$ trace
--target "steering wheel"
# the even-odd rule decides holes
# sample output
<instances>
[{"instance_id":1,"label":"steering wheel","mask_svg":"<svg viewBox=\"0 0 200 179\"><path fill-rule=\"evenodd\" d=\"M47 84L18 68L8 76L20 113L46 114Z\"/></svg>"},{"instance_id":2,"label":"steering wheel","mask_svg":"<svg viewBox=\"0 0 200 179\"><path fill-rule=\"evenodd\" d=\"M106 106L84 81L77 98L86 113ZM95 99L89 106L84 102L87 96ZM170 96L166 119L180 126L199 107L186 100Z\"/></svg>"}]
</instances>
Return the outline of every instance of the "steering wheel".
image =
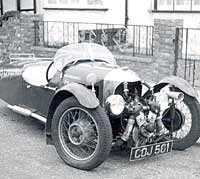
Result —
<instances>
[{"instance_id":1,"label":"steering wheel","mask_svg":"<svg viewBox=\"0 0 200 179\"><path fill-rule=\"evenodd\" d=\"M46 79L48 83L49 83L49 82L51 79L50 80L48 76L49 72L49 71L52 66L54 62L52 61L48 67L46 71Z\"/></svg>"}]
</instances>

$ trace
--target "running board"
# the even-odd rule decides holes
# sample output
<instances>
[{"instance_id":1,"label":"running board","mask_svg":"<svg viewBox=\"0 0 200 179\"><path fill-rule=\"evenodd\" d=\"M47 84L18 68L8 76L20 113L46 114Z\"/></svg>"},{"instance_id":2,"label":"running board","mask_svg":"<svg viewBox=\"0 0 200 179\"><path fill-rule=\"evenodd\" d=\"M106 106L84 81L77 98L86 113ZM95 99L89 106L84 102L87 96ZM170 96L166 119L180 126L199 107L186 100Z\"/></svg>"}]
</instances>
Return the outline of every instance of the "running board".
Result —
<instances>
[{"instance_id":1,"label":"running board","mask_svg":"<svg viewBox=\"0 0 200 179\"><path fill-rule=\"evenodd\" d=\"M42 122L42 123L46 123L47 119L43 117L42 116L32 112L31 110L18 106L14 105L9 105L8 103L7 107L13 111L17 113L21 114L28 117L32 117Z\"/></svg>"}]
</instances>

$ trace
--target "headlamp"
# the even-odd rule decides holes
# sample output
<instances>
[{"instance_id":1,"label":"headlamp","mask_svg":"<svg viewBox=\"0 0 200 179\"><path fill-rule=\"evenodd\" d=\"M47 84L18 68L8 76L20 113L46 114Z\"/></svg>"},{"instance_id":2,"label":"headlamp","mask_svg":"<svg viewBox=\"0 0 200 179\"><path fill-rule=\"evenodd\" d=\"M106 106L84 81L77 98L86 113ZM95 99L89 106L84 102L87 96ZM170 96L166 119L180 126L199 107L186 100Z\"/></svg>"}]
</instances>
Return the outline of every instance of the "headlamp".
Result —
<instances>
[{"instance_id":1,"label":"headlamp","mask_svg":"<svg viewBox=\"0 0 200 179\"><path fill-rule=\"evenodd\" d=\"M106 104L106 109L114 115L118 116L119 115L124 111L125 103L125 102L122 96L120 95L112 95L108 97L105 104Z\"/></svg>"}]
</instances>

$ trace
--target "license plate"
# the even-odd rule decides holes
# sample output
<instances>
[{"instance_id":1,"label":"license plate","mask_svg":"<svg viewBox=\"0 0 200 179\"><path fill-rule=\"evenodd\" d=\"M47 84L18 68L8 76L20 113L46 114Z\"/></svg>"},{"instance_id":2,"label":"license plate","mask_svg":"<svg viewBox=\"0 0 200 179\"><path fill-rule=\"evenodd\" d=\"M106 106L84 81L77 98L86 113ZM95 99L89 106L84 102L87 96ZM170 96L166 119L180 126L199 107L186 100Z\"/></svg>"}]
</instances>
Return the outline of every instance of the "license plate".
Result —
<instances>
[{"instance_id":1,"label":"license plate","mask_svg":"<svg viewBox=\"0 0 200 179\"><path fill-rule=\"evenodd\" d=\"M139 147L131 148L130 159L130 161L138 160L153 156L162 154L171 152L172 150L173 141L171 140L169 141L167 141L159 143L147 145Z\"/></svg>"}]
</instances>

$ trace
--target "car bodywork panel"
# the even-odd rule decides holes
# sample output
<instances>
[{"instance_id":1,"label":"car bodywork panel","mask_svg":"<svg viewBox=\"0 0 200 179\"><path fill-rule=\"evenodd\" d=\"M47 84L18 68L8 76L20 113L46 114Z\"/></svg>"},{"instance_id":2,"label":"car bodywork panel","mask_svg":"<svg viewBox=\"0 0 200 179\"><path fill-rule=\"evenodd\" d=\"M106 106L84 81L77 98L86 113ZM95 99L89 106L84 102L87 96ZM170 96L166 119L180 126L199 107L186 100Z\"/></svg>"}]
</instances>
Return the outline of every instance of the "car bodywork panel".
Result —
<instances>
[{"instance_id":1,"label":"car bodywork panel","mask_svg":"<svg viewBox=\"0 0 200 179\"><path fill-rule=\"evenodd\" d=\"M65 91L69 92L74 96L76 97L80 104L86 107L86 108L90 108L90 109L98 107L99 103L99 101L93 92L82 85L76 83L72 83L67 85L66 85L60 88L57 92L55 96L60 92Z\"/></svg>"},{"instance_id":2,"label":"car bodywork panel","mask_svg":"<svg viewBox=\"0 0 200 179\"><path fill-rule=\"evenodd\" d=\"M90 62L83 62L67 68L63 73L63 80L66 84L72 81L76 83L82 84L87 86L92 85L88 83L87 78L90 74L95 74L96 78L96 83L103 81L103 101L105 101L108 96L114 93L116 89L119 85L125 81L128 82L136 82L141 81L140 77L133 71L127 67L121 67L114 65L102 62L92 62L88 61Z\"/></svg>"},{"instance_id":3,"label":"car bodywork panel","mask_svg":"<svg viewBox=\"0 0 200 179\"><path fill-rule=\"evenodd\" d=\"M31 85L36 86L44 86L48 84L46 77L46 73L49 66L52 62L53 61L39 61L41 62L37 62L32 64L28 64L23 67L22 76L25 81ZM53 76L56 72L55 70L53 75L50 76Z\"/></svg>"},{"instance_id":4,"label":"car bodywork panel","mask_svg":"<svg viewBox=\"0 0 200 179\"><path fill-rule=\"evenodd\" d=\"M155 85L154 88L155 89L154 92L157 92L162 88L168 84L172 85L184 92L190 96L197 98L198 95L194 88L185 80L179 77L175 76L169 76L164 78Z\"/></svg>"},{"instance_id":5,"label":"car bodywork panel","mask_svg":"<svg viewBox=\"0 0 200 179\"><path fill-rule=\"evenodd\" d=\"M82 61L84 62L80 62L75 65L67 67L63 72L63 82L65 83L72 82L81 84L86 85L92 85L90 84L89 84L87 79L89 74L95 74L96 78L96 83L104 79L107 74L113 70L120 67L117 67L119 66L109 64L104 62L99 62L93 61L95 62L89 61Z\"/></svg>"}]
</instances>

